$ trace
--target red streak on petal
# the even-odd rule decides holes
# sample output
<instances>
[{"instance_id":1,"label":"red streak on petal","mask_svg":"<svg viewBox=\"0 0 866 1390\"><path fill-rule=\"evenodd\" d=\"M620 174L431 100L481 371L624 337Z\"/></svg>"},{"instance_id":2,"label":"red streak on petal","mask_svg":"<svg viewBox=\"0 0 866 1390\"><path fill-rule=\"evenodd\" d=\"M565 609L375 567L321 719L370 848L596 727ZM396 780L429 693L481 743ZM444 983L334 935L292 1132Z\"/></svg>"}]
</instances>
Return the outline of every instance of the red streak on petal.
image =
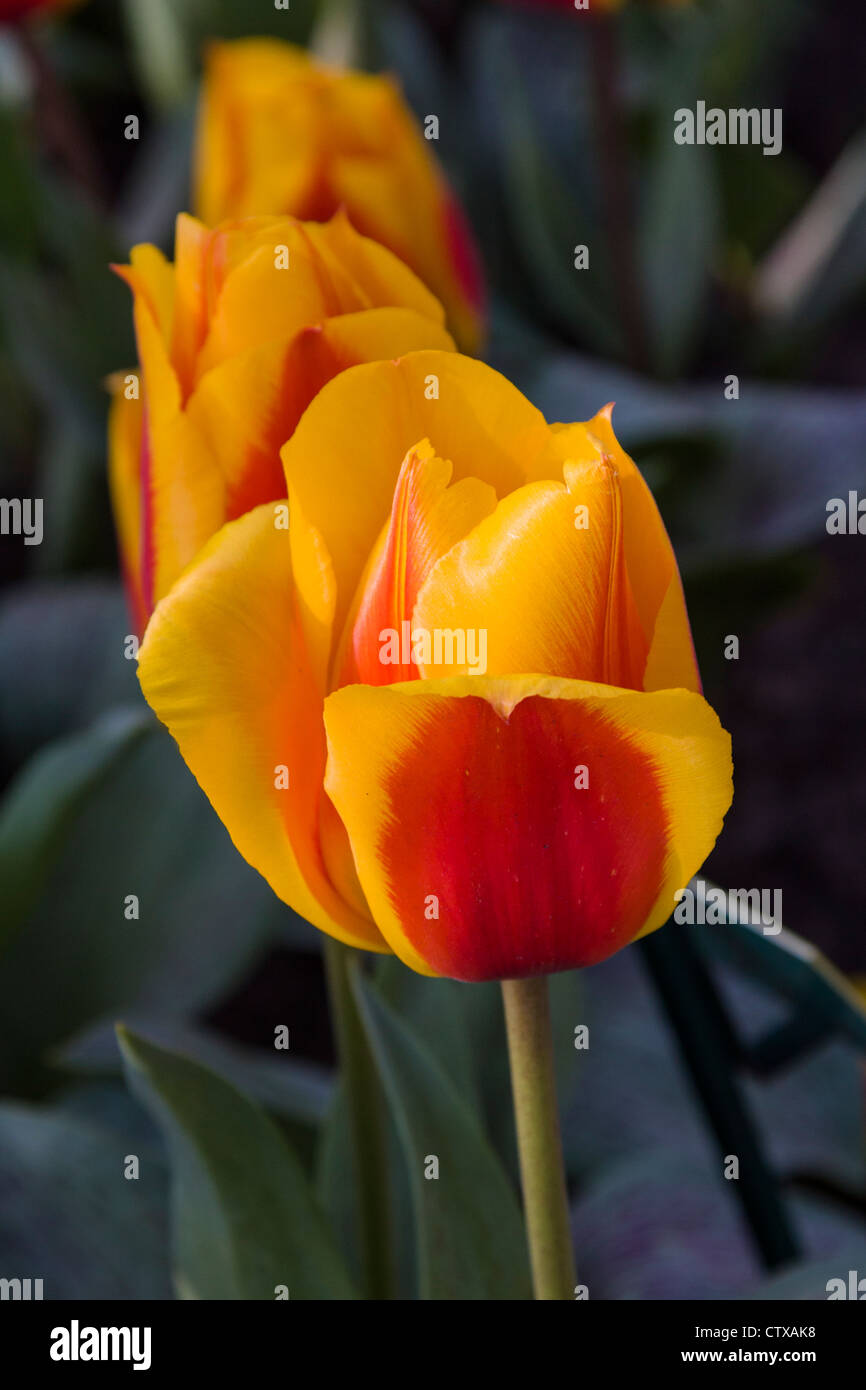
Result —
<instances>
[{"instance_id":1,"label":"red streak on petal","mask_svg":"<svg viewBox=\"0 0 866 1390\"><path fill-rule=\"evenodd\" d=\"M280 459L280 448L292 435L302 414L324 385L351 363L341 359L323 333L320 325L303 329L292 341L285 354L279 386L271 401L267 413L260 407L249 442L240 475L227 496L226 520L232 520L261 504L286 498L286 483Z\"/></svg>"},{"instance_id":2,"label":"red streak on petal","mask_svg":"<svg viewBox=\"0 0 866 1390\"><path fill-rule=\"evenodd\" d=\"M155 551L152 483L152 454L147 406L143 406L140 450L141 526L140 546L141 590L141 599L146 617L150 615L154 606L155 574Z\"/></svg>"},{"instance_id":3,"label":"red streak on petal","mask_svg":"<svg viewBox=\"0 0 866 1390\"><path fill-rule=\"evenodd\" d=\"M438 973L468 981L521 977L593 964L615 953L637 935L660 891L667 845L667 821L655 768L645 754L604 716L574 701L528 697L505 720L485 699L468 697L437 701L418 729L410 751L386 785L393 816L380 845L394 907L410 942ZM575 788L575 768L588 767L589 787ZM430 894L439 900L439 920L426 919Z\"/></svg>"},{"instance_id":4,"label":"red streak on petal","mask_svg":"<svg viewBox=\"0 0 866 1390\"><path fill-rule=\"evenodd\" d=\"M431 475L432 448L420 443L408 452L403 462L394 491L389 529L383 550L368 579L353 628L347 659L339 674L337 685L358 681L372 685L387 685L420 677L419 668L413 660L384 663L382 659L381 634L386 631L397 633L401 659L406 645L411 653L411 643L405 641L403 624L410 621L419 589L429 571L442 554L440 537L431 524L431 513L443 490L444 480Z\"/></svg>"},{"instance_id":5,"label":"red streak on petal","mask_svg":"<svg viewBox=\"0 0 866 1390\"><path fill-rule=\"evenodd\" d=\"M443 206L444 235L450 258L461 289L472 307L481 317L485 313L486 293L480 257L466 217L461 205L451 191L447 189Z\"/></svg>"}]
</instances>

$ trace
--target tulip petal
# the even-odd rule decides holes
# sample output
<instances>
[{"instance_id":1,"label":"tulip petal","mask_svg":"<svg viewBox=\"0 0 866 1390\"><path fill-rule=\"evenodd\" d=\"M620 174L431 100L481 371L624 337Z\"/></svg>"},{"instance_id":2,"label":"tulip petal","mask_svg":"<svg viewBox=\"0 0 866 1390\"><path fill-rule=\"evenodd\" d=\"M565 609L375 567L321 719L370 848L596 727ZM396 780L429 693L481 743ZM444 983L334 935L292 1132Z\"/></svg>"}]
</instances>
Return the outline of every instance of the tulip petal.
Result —
<instances>
[{"instance_id":1,"label":"tulip petal","mask_svg":"<svg viewBox=\"0 0 866 1390\"><path fill-rule=\"evenodd\" d=\"M129 266L112 265L114 272L129 285L135 297L145 300L163 341L168 344L170 339L174 308L174 270L162 252L151 244L140 244L132 249Z\"/></svg>"},{"instance_id":2,"label":"tulip petal","mask_svg":"<svg viewBox=\"0 0 866 1390\"><path fill-rule=\"evenodd\" d=\"M296 212L307 205L314 192L320 158L317 148L315 111L300 95L311 64L302 50L273 39L246 39L231 43L210 43L206 53L207 79L199 116L194 175L196 209L206 223L213 225L229 215L242 216L268 210ZM293 80L299 83L299 100L290 104Z\"/></svg>"},{"instance_id":3,"label":"tulip petal","mask_svg":"<svg viewBox=\"0 0 866 1390\"><path fill-rule=\"evenodd\" d=\"M730 739L703 698L685 690L641 693L596 684L527 675L507 678L469 677L388 687L350 686L331 694L324 705L329 754L325 787L347 828L362 888L377 924L396 953L415 970L469 980L517 977L593 964L665 921L674 909L674 894L696 872L713 846L731 799Z\"/></svg>"},{"instance_id":4,"label":"tulip petal","mask_svg":"<svg viewBox=\"0 0 866 1390\"><path fill-rule=\"evenodd\" d=\"M137 617L140 622L220 526L262 503L287 496L279 450L322 385L350 365L427 348L453 350L440 304L389 251L364 241L342 218L308 228L291 218L257 217L211 230L185 214L177 219L175 268L152 246L135 247L129 266L115 268L132 289L144 408L140 457L139 538L127 566L138 575ZM277 253L284 242L290 256L287 269L278 268Z\"/></svg>"},{"instance_id":5,"label":"tulip petal","mask_svg":"<svg viewBox=\"0 0 866 1390\"><path fill-rule=\"evenodd\" d=\"M656 504L640 472L618 442L612 426L612 405L606 406L587 424L551 426L563 459L586 457L588 449L609 459L619 476L622 501L625 565L648 647L644 686L648 690L680 687L698 692L702 689L676 557Z\"/></svg>"},{"instance_id":6,"label":"tulip petal","mask_svg":"<svg viewBox=\"0 0 866 1390\"><path fill-rule=\"evenodd\" d=\"M357 285L364 287L372 306L398 305L415 311L445 326L445 312L439 301L423 281L404 261L377 241L361 234L352 224L343 207L325 224L309 223L305 230L319 253L327 256L345 271L349 271Z\"/></svg>"},{"instance_id":7,"label":"tulip petal","mask_svg":"<svg viewBox=\"0 0 866 1390\"><path fill-rule=\"evenodd\" d=\"M204 224L186 214L180 214L176 221L175 244L175 291L171 346L171 356L180 381L184 398L188 395L194 381L196 360L208 331L209 303L209 283L212 277L209 263L219 242L215 236Z\"/></svg>"},{"instance_id":8,"label":"tulip petal","mask_svg":"<svg viewBox=\"0 0 866 1390\"><path fill-rule=\"evenodd\" d=\"M139 675L145 698L176 739L183 756L243 856L265 877L277 895L318 927L351 944L374 950L386 949L373 923L350 908L333 886L322 858L318 837L325 755L321 688L311 670L293 583L289 533L274 526L274 507L264 506L231 524L214 537L153 614L140 654Z\"/></svg>"},{"instance_id":9,"label":"tulip petal","mask_svg":"<svg viewBox=\"0 0 866 1390\"><path fill-rule=\"evenodd\" d=\"M452 461L455 481L474 476L495 489L499 497L535 478L562 477L554 439L541 414L500 374L473 359L449 352L412 352L397 361L382 361L353 367L325 386L310 406L282 453L286 478L309 523L320 533L334 564L338 590L337 630L341 632L363 569L391 511L394 489L405 456L421 439L429 439L438 456Z\"/></svg>"},{"instance_id":10,"label":"tulip petal","mask_svg":"<svg viewBox=\"0 0 866 1390\"><path fill-rule=\"evenodd\" d=\"M196 208L207 223L269 210L321 223L345 205L347 218L357 230L394 251L443 301L457 338L468 351L477 351L482 327L484 294L479 262L470 234L431 150L410 113L398 84L388 77L336 70L317 63L304 50L266 40L250 40L212 46L208 51L196 149Z\"/></svg>"},{"instance_id":11,"label":"tulip petal","mask_svg":"<svg viewBox=\"0 0 866 1390\"><path fill-rule=\"evenodd\" d=\"M301 416L323 385L348 366L425 347L452 348L447 330L410 309L376 308L333 318L303 330L288 341L271 342L228 358L203 375L187 404L187 416L206 443L225 488L224 520L232 520L260 504L286 496L286 485L279 454L281 445L291 437Z\"/></svg>"},{"instance_id":12,"label":"tulip petal","mask_svg":"<svg viewBox=\"0 0 866 1390\"><path fill-rule=\"evenodd\" d=\"M140 398L128 398L125 394L122 375L111 399L108 427L109 455L109 485L125 587L132 616L139 636L144 630L148 615L142 588L142 523L140 462L143 424L143 410Z\"/></svg>"},{"instance_id":13,"label":"tulip petal","mask_svg":"<svg viewBox=\"0 0 866 1390\"><path fill-rule=\"evenodd\" d=\"M566 483L536 482L513 492L435 566L420 591L413 615L414 626L429 632L463 631L466 661L449 649L447 670L430 660L422 668L422 677L470 674L469 633L473 633L476 658L485 643L487 673L533 672L641 689L647 652L624 563L622 503L617 472L601 457L589 462L565 465Z\"/></svg>"},{"instance_id":14,"label":"tulip petal","mask_svg":"<svg viewBox=\"0 0 866 1390\"><path fill-rule=\"evenodd\" d=\"M390 522L359 585L358 610L348 622L344 657L336 663L338 674L332 684L339 685L361 682L384 685L419 677L419 669L410 651L404 655L398 650L405 644L404 625L411 618L420 586L436 562L497 505L494 489L474 478L465 478L450 488L452 464L435 456L431 444L424 440L406 455L395 490Z\"/></svg>"},{"instance_id":15,"label":"tulip petal","mask_svg":"<svg viewBox=\"0 0 866 1390\"><path fill-rule=\"evenodd\" d=\"M393 253L356 233L340 214L326 224L303 223L293 218L251 218L209 232L187 216L177 219L177 271L179 308L191 304L182 318L190 323L186 336L195 344L197 378L229 357L269 341L288 341L298 330L330 318L386 307L415 311L441 330L423 346L454 346L444 331L444 309L417 277ZM207 333L201 317L207 307ZM200 228L197 243L191 229Z\"/></svg>"}]
</instances>

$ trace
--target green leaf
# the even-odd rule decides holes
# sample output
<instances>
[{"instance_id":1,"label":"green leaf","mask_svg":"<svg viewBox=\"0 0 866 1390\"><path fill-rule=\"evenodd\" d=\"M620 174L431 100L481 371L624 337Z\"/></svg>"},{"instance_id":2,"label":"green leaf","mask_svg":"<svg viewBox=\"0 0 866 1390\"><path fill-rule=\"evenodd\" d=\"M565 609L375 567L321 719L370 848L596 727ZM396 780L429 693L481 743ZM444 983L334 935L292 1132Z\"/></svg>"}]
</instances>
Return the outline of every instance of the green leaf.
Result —
<instances>
[{"instance_id":1,"label":"green leaf","mask_svg":"<svg viewBox=\"0 0 866 1390\"><path fill-rule=\"evenodd\" d=\"M0 1235L2 1239L2 1276L43 1278L45 1300L168 1300L172 1294L168 1252L168 1172L160 1137L122 1083L100 1089L99 1103L92 1087L69 1090L60 1102L45 1107L4 1102L0 1107ZM128 1154L139 1159L139 1178L130 1181L123 1176Z\"/></svg>"},{"instance_id":2,"label":"green leaf","mask_svg":"<svg viewBox=\"0 0 866 1390\"><path fill-rule=\"evenodd\" d=\"M356 1295L301 1166L272 1121L256 1105L210 1070L119 1028L118 1033L132 1089L165 1130L172 1156L174 1241L177 1283L183 1295L203 1299L273 1300L279 1287L285 1285L291 1299L353 1299Z\"/></svg>"},{"instance_id":3,"label":"green leaf","mask_svg":"<svg viewBox=\"0 0 866 1390\"><path fill-rule=\"evenodd\" d=\"M806 1043L819 1029L821 1034L836 1033L866 1054L866 1011L859 996L844 977L817 948L779 923L779 931L769 934L759 925L739 921L736 911L727 914L725 923L703 925L697 935L697 940L709 953L733 964L756 981L782 995L795 1009L795 1019L781 1026L776 1035L778 1042L784 1037L786 1047L796 1050L798 1026ZM705 880L708 893L717 886Z\"/></svg>"},{"instance_id":4,"label":"green leaf","mask_svg":"<svg viewBox=\"0 0 866 1390\"><path fill-rule=\"evenodd\" d=\"M320 1130L315 1169L315 1183L317 1194L333 1228L353 1276L360 1285L363 1277L353 1153L353 1141L344 1082L338 1080L328 1116ZM413 1219L413 1204L408 1173L404 1164L402 1147L390 1111L386 1115L386 1132L392 1299L413 1300L418 1298L417 1245ZM382 1240L389 1238L383 1231Z\"/></svg>"},{"instance_id":5,"label":"green leaf","mask_svg":"<svg viewBox=\"0 0 866 1390\"><path fill-rule=\"evenodd\" d=\"M78 314L58 278L45 275L5 257L0 257L0 323L6 333L10 356L36 398L48 413L61 413L74 421L77 427L97 438L101 431L107 398L100 385L100 378L107 368L98 343L99 324Z\"/></svg>"},{"instance_id":6,"label":"green leaf","mask_svg":"<svg viewBox=\"0 0 866 1390\"><path fill-rule=\"evenodd\" d=\"M502 131L500 147L508 196L508 208L527 273L551 316L572 334L582 333L596 350L616 357L623 348L618 326L608 307L609 279L592 213L585 203L579 206L551 161L537 132L534 116L517 62L505 41L491 44L486 61L493 67L495 87L509 97L498 105ZM580 243L589 246L594 259L592 276L574 269L574 247Z\"/></svg>"},{"instance_id":7,"label":"green leaf","mask_svg":"<svg viewBox=\"0 0 866 1390\"><path fill-rule=\"evenodd\" d=\"M477 1115L470 1109L449 1077L410 1028L385 1004L375 988L356 977L359 1007L397 1126L410 1179L418 1241L420 1298L435 1300L527 1299L531 1297L525 1236L516 1197L503 1168L484 1135ZM438 1158L438 1179L424 1177L429 1155Z\"/></svg>"},{"instance_id":8,"label":"green leaf","mask_svg":"<svg viewBox=\"0 0 866 1390\"><path fill-rule=\"evenodd\" d=\"M8 108L0 107L0 186L3 190L3 196L0 200L0 245L6 253L22 259L32 259L35 253L38 222L38 193L32 162L29 158L23 134L23 122Z\"/></svg>"},{"instance_id":9,"label":"green leaf","mask_svg":"<svg viewBox=\"0 0 866 1390\"><path fill-rule=\"evenodd\" d=\"M130 632L130 618L120 586L112 581L66 577L61 581L32 581L6 590L0 605L0 755L12 768L49 741L85 728L114 705L142 703L135 662L124 658L124 639Z\"/></svg>"},{"instance_id":10,"label":"green leaf","mask_svg":"<svg viewBox=\"0 0 866 1390\"><path fill-rule=\"evenodd\" d=\"M196 101L191 100L168 116L141 132L140 147L122 188L117 211L119 234L125 247L144 242L151 242L162 247L173 247L177 212L190 204L192 149L196 110ZM134 353L123 360L130 363L136 359ZM127 318L131 317L127 303Z\"/></svg>"},{"instance_id":11,"label":"green leaf","mask_svg":"<svg viewBox=\"0 0 866 1390\"><path fill-rule=\"evenodd\" d=\"M866 284L863 253L866 246L866 132L861 131L849 144L798 215L794 217L756 273L752 296L759 312L765 316L764 326L772 345L781 350L790 339L807 342L818 327L822 327L862 295Z\"/></svg>"},{"instance_id":12,"label":"green leaf","mask_svg":"<svg viewBox=\"0 0 866 1390\"><path fill-rule=\"evenodd\" d=\"M719 232L719 203L712 152L697 146L682 146L675 144L668 110L660 121L639 236L643 290L648 313L652 360L664 374L674 375L686 364L697 335L709 286L709 277Z\"/></svg>"},{"instance_id":13,"label":"green leaf","mask_svg":"<svg viewBox=\"0 0 866 1390\"><path fill-rule=\"evenodd\" d=\"M558 353L540 361L535 371L525 370L517 383L549 420L588 419L607 399L617 402L613 419L618 438L642 466L647 445L669 446L673 440L688 444L687 462L663 503L665 520L673 537L681 569L707 572L730 560L778 556L826 536L827 499L862 487L866 404L861 393L803 385L774 385L740 376L738 401L725 400L723 377L713 386L663 385L576 354ZM710 466L698 469L699 443L714 450Z\"/></svg>"},{"instance_id":14,"label":"green leaf","mask_svg":"<svg viewBox=\"0 0 866 1390\"><path fill-rule=\"evenodd\" d=\"M124 8L134 61L144 88L153 104L161 110L169 110L183 102L191 87L193 78L189 38L183 19L183 7L170 0L124 0Z\"/></svg>"},{"instance_id":15,"label":"green leaf","mask_svg":"<svg viewBox=\"0 0 866 1390\"><path fill-rule=\"evenodd\" d=\"M395 957L383 957L376 968L376 982L385 1002L405 1020L457 1088L472 1113L479 1115L488 1137L512 1179L518 1181L517 1146L511 1102L511 1084L501 991L497 982L468 984L446 979L429 979L407 968ZM550 977L549 986L559 1106L564 1109L577 1078L574 1027L581 1022L580 973L564 972Z\"/></svg>"},{"instance_id":16,"label":"green leaf","mask_svg":"<svg viewBox=\"0 0 866 1390\"><path fill-rule=\"evenodd\" d=\"M295 44L307 46L320 0L291 0L288 9L277 9L272 0L256 7L255 19L253 23L248 7L238 5L237 0L185 0L194 37L202 42L210 38L248 38L252 32L257 36L276 37Z\"/></svg>"},{"instance_id":17,"label":"green leaf","mask_svg":"<svg viewBox=\"0 0 866 1390\"><path fill-rule=\"evenodd\" d=\"M0 945L6 944L40 896L48 869L58 855L68 829L88 795L153 724L150 715L139 709L122 709L105 716L91 729L47 747L30 761L9 788L0 807L0 881L3 885L4 907Z\"/></svg>"},{"instance_id":18,"label":"green leaf","mask_svg":"<svg viewBox=\"0 0 866 1390\"><path fill-rule=\"evenodd\" d=\"M191 776L168 733L154 722L144 736L123 752L109 772L79 805L54 864L42 868L39 901L6 949L0 971L0 1073L9 1089L20 1066L24 1076L28 1061L56 1047L89 1024L124 1011L170 1017L205 1008L226 992L280 928L288 913L264 881L235 851L223 826ZM138 898L137 916L127 915L128 897Z\"/></svg>"},{"instance_id":19,"label":"green leaf","mask_svg":"<svg viewBox=\"0 0 866 1390\"><path fill-rule=\"evenodd\" d=\"M470 985L449 979L429 979L408 968L395 956L384 956L376 964L375 975L377 988L384 1002L407 1023L463 1096L467 1105L476 1113L481 1100L480 1081L468 1025L468 1016L473 1006L486 1012L485 1003L489 996L485 986ZM494 1000L499 987L492 985Z\"/></svg>"},{"instance_id":20,"label":"green leaf","mask_svg":"<svg viewBox=\"0 0 866 1390\"><path fill-rule=\"evenodd\" d=\"M185 1056L215 1071L268 1111L311 1131L317 1130L325 1116L332 1098L334 1084L331 1072L317 1063L239 1044L204 1027L177 1020L148 1016L129 1020L134 1032L142 1031L162 1047ZM56 1061L65 1068L85 1076L113 1076L123 1068L114 1031L109 1024L100 1024L74 1038L61 1049Z\"/></svg>"}]
</instances>

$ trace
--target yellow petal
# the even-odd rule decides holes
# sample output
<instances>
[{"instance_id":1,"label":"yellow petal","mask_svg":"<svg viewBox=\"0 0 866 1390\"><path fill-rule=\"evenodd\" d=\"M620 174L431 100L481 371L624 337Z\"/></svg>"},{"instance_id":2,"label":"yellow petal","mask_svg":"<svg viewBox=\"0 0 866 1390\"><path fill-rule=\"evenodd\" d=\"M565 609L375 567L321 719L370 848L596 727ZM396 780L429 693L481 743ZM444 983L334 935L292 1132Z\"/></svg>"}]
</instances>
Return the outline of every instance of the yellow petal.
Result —
<instances>
[{"instance_id":1,"label":"yellow petal","mask_svg":"<svg viewBox=\"0 0 866 1390\"><path fill-rule=\"evenodd\" d=\"M286 213L311 221L324 221L342 207L356 229L393 250L445 304L449 322L466 351L478 351L485 309L480 264L468 226L397 84L388 77L334 70L320 65L301 49L265 39L213 46L208 52L196 144L196 209L207 223L263 212Z\"/></svg>"},{"instance_id":2,"label":"yellow petal","mask_svg":"<svg viewBox=\"0 0 866 1390\"><path fill-rule=\"evenodd\" d=\"M680 577L674 552L652 494L632 460L622 450L612 426L612 406L608 405L585 425L552 425L562 459L587 458L592 451L607 458L618 473L622 498L625 563L640 620L649 649L644 680L646 689L683 688L700 691L701 685Z\"/></svg>"},{"instance_id":3,"label":"yellow petal","mask_svg":"<svg viewBox=\"0 0 866 1390\"><path fill-rule=\"evenodd\" d=\"M499 675L525 671L641 689L647 652L624 564L622 502L616 470L598 457L593 462L565 466L567 483L536 482L512 493L432 569L419 594L413 617L414 626L432 633L454 631L465 634L459 648L451 645L440 654L448 667L439 666L436 655L422 666L423 677L468 674L484 653L487 673Z\"/></svg>"},{"instance_id":4,"label":"yellow petal","mask_svg":"<svg viewBox=\"0 0 866 1390\"><path fill-rule=\"evenodd\" d=\"M176 739L184 758L227 829L238 851L264 876L278 896L321 929L353 945L376 950L385 949L376 928L337 895L323 861L318 832L325 756L321 690L312 673L296 604L288 532L275 528L273 507L265 506L229 525L212 540L152 616L140 654L139 673L145 698Z\"/></svg>"},{"instance_id":5,"label":"yellow petal","mask_svg":"<svg viewBox=\"0 0 866 1390\"><path fill-rule=\"evenodd\" d=\"M108 433L109 485L122 570L130 608L139 635L144 631L147 615L142 588L142 565L141 542L142 538L141 477L140 466L143 422L143 412L140 398L127 399L121 375L113 394L109 412Z\"/></svg>"},{"instance_id":6,"label":"yellow petal","mask_svg":"<svg viewBox=\"0 0 866 1390\"><path fill-rule=\"evenodd\" d=\"M454 482L473 476L492 487L500 497L534 478L562 476L553 438L542 416L503 376L471 358L444 352L413 352L397 361L383 361L350 368L322 389L281 453L287 480L308 522L321 536L333 562L338 592L336 628L341 631L367 560L390 513L395 486L405 456L419 441L427 438L438 455L452 462Z\"/></svg>"},{"instance_id":7,"label":"yellow petal","mask_svg":"<svg viewBox=\"0 0 866 1390\"><path fill-rule=\"evenodd\" d=\"M401 654L395 649L406 645L405 625L410 622L419 589L435 563L497 505L494 489L474 478L464 478L449 488L453 465L437 457L427 439L408 452L395 487L391 518L360 581L356 602L347 624L344 651L338 655L334 685L354 683L389 684L418 677L419 671L411 652Z\"/></svg>"}]
</instances>

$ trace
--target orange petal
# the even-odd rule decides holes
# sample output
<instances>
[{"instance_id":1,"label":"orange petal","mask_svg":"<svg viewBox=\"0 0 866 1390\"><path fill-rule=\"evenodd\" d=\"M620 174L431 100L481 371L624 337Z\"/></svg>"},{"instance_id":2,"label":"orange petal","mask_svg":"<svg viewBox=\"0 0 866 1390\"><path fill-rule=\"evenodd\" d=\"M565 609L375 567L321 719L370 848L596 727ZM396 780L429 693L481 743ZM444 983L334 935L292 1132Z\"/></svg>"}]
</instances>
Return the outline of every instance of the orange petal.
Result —
<instances>
[{"instance_id":1,"label":"orange petal","mask_svg":"<svg viewBox=\"0 0 866 1390\"><path fill-rule=\"evenodd\" d=\"M307 230L291 219L260 218L210 232L190 217L178 218L176 275L153 247L135 247L131 266L118 269L132 287L145 412L140 453L141 530L138 615L149 613L209 537L226 521L260 504L287 495L278 452L320 386L349 365L427 347L452 349L441 309L418 281L383 248L369 247L345 225ZM291 271L275 269L274 248L283 236L291 243ZM365 307L390 293L409 304ZM342 267L338 253L345 249L352 263ZM333 309L339 314L320 325L318 320ZM415 305L432 309L427 319Z\"/></svg>"},{"instance_id":2,"label":"orange petal","mask_svg":"<svg viewBox=\"0 0 866 1390\"><path fill-rule=\"evenodd\" d=\"M366 563L390 514L396 481L407 452L423 439L428 439L439 456L452 461L455 481L474 476L503 495L533 478L562 476L554 439L543 417L503 376L473 359L453 353L413 352L396 361L381 361L348 369L321 390L281 453L287 480L310 525L320 534L333 561L338 590L337 630L341 632Z\"/></svg>"},{"instance_id":3,"label":"orange petal","mask_svg":"<svg viewBox=\"0 0 866 1390\"><path fill-rule=\"evenodd\" d=\"M187 397L195 379L197 358L208 332L209 306L208 300L209 262L215 246L215 236L205 225L186 214L180 214L176 221L175 244L175 295L171 345L171 357L180 382L183 398Z\"/></svg>"},{"instance_id":4,"label":"orange petal","mask_svg":"<svg viewBox=\"0 0 866 1390\"><path fill-rule=\"evenodd\" d=\"M145 300L162 339L167 345L170 340L174 308L174 269L159 249L149 244L141 244L132 249L129 266L112 265L114 272L128 284L135 297Z\"/></svg>"},{"instance_id":5,"label":"orange petal","mask_svg":"<svg viewBox=\"0 0 866 1390\"><path fill-rule=\"evenodd\" d=\"M400 654L400 647L412 646L407 630L420 586L438 559L497 505L494 489L476 479L466 478L449 488L452 464L436 457L429 441L423 441L406 455L395 490L390 523L375 550L371 566L361 581L356 615L348 624L345 657L334 685L363 681L372 684L391 684L420 675L410 650Z\"/></svg>"},{"instance_id":6,"label":"orange petal","mask_svg":"<svg viewBox=\"0 0 866 1390\"><path fill-rule=\"evenodd\" d=\"M350 365L427 346L450 348L451 340L445 329L410 309L377 308L338 317L305 329L287 341L280 340L238 353L211 369L201 379L186 406L190 421L206 443L225 488L224 519L233 519L258 504L286 496L286 485L279 454L281 445L291 437L302 414L324 384Z\"/></svg>"},{"instance_id":7,"label":"orange petal","mask_svg":"<svg viewBox=\"0 0 866 1390\"><path fill-rule=\"evenodd\" d=\"M562 459L587 457L589 451L602 454L613 464L619 477L622 502L625 564L649 652L643 682L646 690L680 687L700 692L701 684L677 562L667 532L651 493L635 465L617 441L612 424L612 405L607 406L585 425L552 425Z\"/></svg>"},{"instance_id":8,"label":"orange petal","mask_svg":"<svg viewBox=\"0 0 866 1390\"><path fill-rule=\"evenodd\" d=\"M198 335L197 378L230 356L270 341L288 341L298 330L330 318L386 307L409 310L430 320L438 331L428 345L453 345L444 330L444 311L436 299L396 256L353 231L344 217L336 217L325 226L284 218L250 218L207 233L203 251L208 312L207 335ZM182 243L192 219L178 220L178 275L180 279ZM192 271L183 280L192 282Z\"/></svg>"},{"instance_id":9,"label":"orange petal","mask_svg":"<svg viewBox=\"0 0 866 1390\"><path fill-rule=\"evenodd\" d=\"M138 635L143 633L148 614L144 601L142 563L141 453L142 446L143 412L140 398L127 399L124 390L122 373L114 390L109 412L108 433L109 485L122 571L130 609Z\"/></svg>"},{"instance_id":10,"label":"orange petal","mask_svg":"<svg viewBox=\"0 0 866 1390\"><path fill-rule=\"evenodd\" d=\"M417 274L413 272L403 260L375 240L362 235L354 227L342 206L326 224L308 223L305 229L313 245L322 257L336 263L344 273L349 272L356 285L363 286L372 306L397 305L411 309L445 326L445 312L440 302Z\"/></svg>"},{"instance_id":11,"label":"orange petal","mask_svg":"<svg viewBox=\"0 0 866 1390\"><path fill-rule=\"evenodd\" d=\"M514 492L434 567L419 594L412 619L415 627L429 632L462 631L464 652L445 649L447 668L430 659L422 666L422 676L469 674L484 652L483 670L491 674L533 672L641 689L647 652L624 563L622 502L617 471L601 457L588 462L565 465L566 483L536 482Z\"/></svg>"},{"instance_id":12,"label":"orange petal","mask_svg":"<svg viewBox=\"0 0 866 1390\"><path fill-rule=\"evenodd\" d=\"M318 834L325 755L321 688L312 671L296 602L288 532L275 527L274 507L264 506L228 526L211 541L153 614L140 654L139 673L145 698L176 739L184 758L225 825L237 849L264 876L278 896L321 929L353 945L375 950L386 949L376 928L337 893L324 863Z\"/></svg>"},{"instance_id":13,"label":"orange petal","mask_svg":"<svg viewBox=\"0 0 866 1390\"><path fill-rule=\"evenodd\" d=\"M391 78L333 70L317 63L302 49L264 39L212 46L208 53L196 144L196 208L207 223L267 210L322 222L344 205L353 227L393 250L445 303L449 321L466 351L478 350L484 310L480 265L468 227L447 185L428 141L424 139L397 85Z\"/></svg>"},{"instance_id":14,"label":"orange petal","mask_svg":"<svg viewBox=\"0 0 866 1390\"><path fill-rule=\"evenodd\" d=\"M320 158L317 150L316 113L302 90L292 102L293 79L303 80L312 65L303 50L273 39L249 39L231 43L213 43L208 46L195 146L194 177L196 211L210 226L229 216L242 216L267 211L297 213L308 204L315 185Z\"/></svg>"},{"instance_id":15,"label":"orange petal","mask_svg":"<svg viewBox=\"0 0 866 1390\"><path fill-rule=\"evenodd\" d=\"M467 980L519 977L593 964L664 922L674 909L676 892L696 872L715 842L732 796L729 738L702 697L682 690L646 694L575 681L522 676L461 678L388 687L351 686L330 694L324 707L329 749L326 788L349 833L359 879L377 924L396 953L415 970Z\"/></svg>"}]
</instances>

